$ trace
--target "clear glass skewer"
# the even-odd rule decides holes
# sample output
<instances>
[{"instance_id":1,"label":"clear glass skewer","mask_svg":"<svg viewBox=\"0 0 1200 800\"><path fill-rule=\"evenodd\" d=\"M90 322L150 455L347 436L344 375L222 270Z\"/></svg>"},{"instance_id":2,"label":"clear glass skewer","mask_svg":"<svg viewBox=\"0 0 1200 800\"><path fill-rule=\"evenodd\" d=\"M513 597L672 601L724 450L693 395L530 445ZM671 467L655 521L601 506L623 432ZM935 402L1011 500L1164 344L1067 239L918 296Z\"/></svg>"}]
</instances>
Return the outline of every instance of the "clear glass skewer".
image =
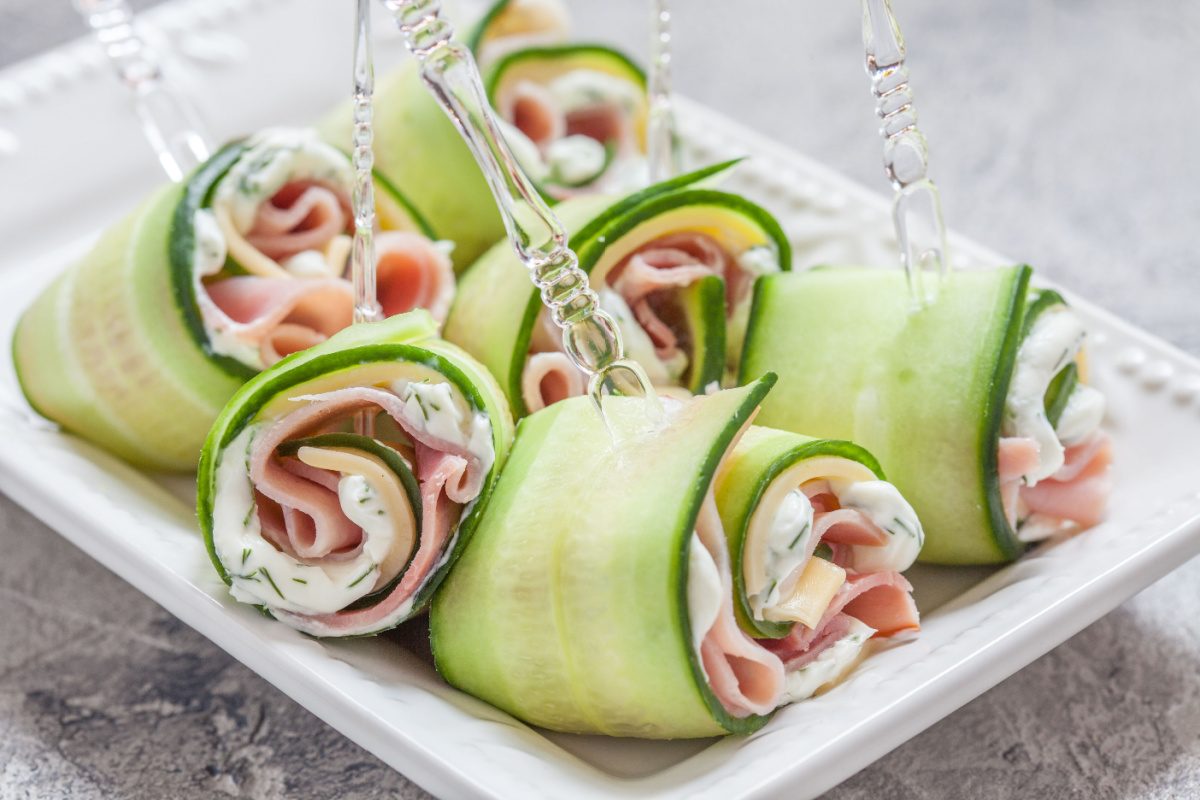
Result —
<instances>
[{"instance_id":1,"label":"clear glass skewer","mask_svg":"<svg viewBox=\"0 0 1200 800\"><path fill-rule=\"evenodd\" d=\"M354 228L350 267L354 301L353 320L355 324L377 322L382 316L377 299L374 230L376 216L373 173L373 105L374 75L371 43L370 0L356 0L355 33L353 63L353 121L352 166L354 174L352 205ZM369 411L362 411L355 417L355 430L360 435L374 437L374 417Z\"/></svg>"},{"instance_id":2,"label":"clear glass skewer","mask_svg":"<svg viewBox=\"0 0 1200 800\"><path fill-rule=\"evenodd\" d=\"M649 112L647 124L647 157L651 184L658 183L674 177L679 171L676 128L672 99L671 78L671 21L670 0L651 0L651 35L650 66L648 78Z\"/></svg>"},{"instance_id":3,"label":"clear glass skewer","mask_svg":"<svg viewBox=\"0 0 1200 800\"><path fill-rule=\"evenodd\" d=\"M893 220L900 249L901 261L907 275L911 300L916 308L933 301L940 283L949 275L950 265L944 225L937 188L927 176L928 152L925 137L917 127L917 116L909 83L904 40L889 0L862 0L863 14L862 28L867 71L871 79L877 114L882 122L880 132L884 140L884 163L887 174L896 191L893 201Z\"/></svg>"},{"instance_id":4,"label":"clear glass skewer","mask_svg":"<svg viewBox=\"0 0 1200 800\"><path fill-rule=\"evenodd\" d=\"M621 336L613 318L600 308L598 300L567 241L566 232L517 163L499 131L495 114L487 103L479 71L468 48L453 40L453 27L442 18L439 0L383 0L403 35L408 49L417 58L423 81L467 142L489 183L501 213L510 242L563 333L564 349L575 365L589 376L589 395L607 426L602 397L612 394L646 398L653 423L662 419L662 407L641 365L624 357Z\"/></svg>"},{"instance_id":5,"label":"clear glass skewer","mask_svg":"<svg viewBox=\"0 0 1200 800\"><path fill-rule=\"evenodd\" d=\"M212 150L212 142L200 118L188 100L165 79L160 61L137 33L131 8L126 0L72 0L74 7L94 31L107 56L122 80L134 92L137 112L147 139L155 151L162 167L172 181L178 182L196 166L207 159Z\"/></svg>"},{"instance_id":6,"label":"clear glass skewer","mask_svg":"<svg viewBox=\"0 0 1200 800\"><path fill-rule=\"evenodd\" d=\"M351 256L351 275L354 297L354 323L379 321L381 315L376 292L376 256L374 238L374 228L376 215L373 174L373 103L374 75L371 43L370 0L357 0L356 9L353 77L354 81L352 160L354 176L354 190L352 198L352 208L354 219L354 232Z\"/></svg>"}]
</instances>

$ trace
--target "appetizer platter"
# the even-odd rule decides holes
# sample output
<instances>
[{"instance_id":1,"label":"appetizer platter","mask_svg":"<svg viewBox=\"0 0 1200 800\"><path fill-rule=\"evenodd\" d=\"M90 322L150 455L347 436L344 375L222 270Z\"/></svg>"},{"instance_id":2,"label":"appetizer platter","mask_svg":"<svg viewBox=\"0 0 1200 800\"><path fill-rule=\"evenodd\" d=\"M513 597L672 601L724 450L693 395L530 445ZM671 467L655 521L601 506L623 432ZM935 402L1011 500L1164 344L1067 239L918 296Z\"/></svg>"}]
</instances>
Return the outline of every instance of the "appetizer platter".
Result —
<instances>
[{"instance_id":1,"label":"appetizer platter","mask_svg":"<svg viewBox=\"0 0 1200 800\"><path fill-rule=\"evenodd\" d=\"M788 797L821 793L1084 627L1200 549L1200 497L1189 456L1200 448L1200 363L1058 288L1034 284L1029 269L952 236L964 300L947 291L931 329L960 332L976 320L988 349L949 358L917 391L945 396L923 403L883 385L872 399L890 405L901 432L867 427L870 452L836 426L793 419L805 400L798 377L817 375L835 387L829 363L875 351L874 336L888 337L900 273L807 271L819 265L893 266L896 248L886 201L694 103L677 102L685 165L725 165L652 188L616 203L574 199L576 159L622 170L617 155L631 156L627 135L621 148L580 157L547 138L538 190L557 197L582 265L603 286L616 322L649 323L646 296L628 288L635 259L676 259L699 268L697 280L681 281L654 312L679 322L684 336L644 344L672 424L612 457L609 441L579 389L559 392L534 363L552 355L527 282L497 291L513 268L501 242L463 280L465 313L450 312L445 334L463 349L434 338L445 305L435 295L366 338L345 323L306 333L320 345L276 363L285 354L274 343L220 349L222 327L168 323L186 351L240 362L235 380L217 384L204 412L164 461L152 421L115 391L108 434L92 426L75 379L104 382L104 364L88 358L88 339L122 327L122 308L58 318L72 284L68 268L116 221L91 211L67 217L52 240L40 228L52 208L83 207L129 165L116 197L148 196L153 179L119 118L99 130L112 158L94 166L84 160L74 198L39 196L34 165L51 156L29 132L70 113L85 67L70 78L59 62L34 62L0 76L0 91L17 110L6 119L34 158L0 161L4 184L36 186L4 230L12 245L0 266L0 321L10 339L32 303L32 335L20 333L0 391L0 488L119 575L366 749L440 797ZM166 31L200 21L245 45L206 88L211 102L252 74L271 107L246 107L221 117L230 135L312 121L339 97L336 53L303 56L319 89L257 63L280 27L338 26L338 14L306 0L264 6L231 2L204 19L200 3L174 3L157 10ZM103 300L108 262L128 263L136 282L172 214L199 253L200 227L223 218L221 183L240 153L282 142L332 171L346 170L338 156L285 133L259 134L216 155L179 193L163 190L83 260L96 299ZM306 478L340 495L357 485L362 511L409 519L375 552L365 517L363 552L349 562L292 520L308 500L288 490ZM217 284L268 276L296 252L264 241L260 208L223 227L233 265L174 280L213 299ZM1065 516L1036 484L1083 452L1107 475L1110 452L1117 454L1107 512ZM1022 421L1020 393L978 391L955 375L1002 374L999 385L1027 383L1056 426L1043 440L1050 467L1034 462L1004 477L1004 438L1045 433ZM773 642L760 666L776 688L730 696L702 628L725 613L733 631L709 637ZM578 662L559 665L538 629L570 623L599 629L586 688L600 699L573 708L554 681L577 688ZM872 324L839 341L796 340L787 312L810 297L832 315L848 296L850 312L872 311ZM193 477L142 471L63 431L27 405L84 408L63 424L143 465L177 466L215 419L200 469L198 528ZM978 429L977 450L922 474L903 436L932 437L944 418L950 428ZM813 610L775 589L787 573L818 593L852 579L890 588L888 611L848 597ZM553 530L555 485L583 464L598 479L569 527L531 548L524 529ZM538 622L541 590L556 593L536 568L514 585L505 577L552 553L578 562L571 602L555 599L557 620ZM434 541L413 532L441 510L443 499L421 500L427 465L462 463L448 491L460 514ZM797 508L808 517L791 544L780 550L755 521L756 506ZM925 534L885 472L933 525L931 558L946 564L994 564L1045 538L1009 566L911 566ZM155 390L167 415L212 385L185 365L171 388ZM430 230L400 192L380 209L383 227L423 236ZM58 96L37 108L10 100L38 86L38 70L59 63ZM432 595L430 620L436 671L415 629L368 640L417 614ZM642 430L632 398L614 398L606 434L621 439L623 427ZM1040 356L1016 358L1017 343L1048 336L1054 365L1029 378ZM250 524L257 498L278 517L273 550ZM365 406L393 418L374 438L348 432ZM647 654L655 666L639 677L630 667L667 632L694 644ZM858 534L832 533L833 515L860 510L874 521ZM632 75L620 59L600 51L567 50L569 58ZM371 500L361 486L345 478L384 474L395 495ZM679 554L726 597L727 613L698 590ZM716 232L712 245L673 232L675 217ZM840 638L813 663L801 630ZM135 351L163 348L159 328L131 330ZM505 470L509 404L524 422ZM956 542L948 533L979 514L979 541ZM492 82L502 114L524 91ZM302 570L331 555L329 587ZM400 60L399 40L380 36L381 63ZM447 254L425 237L441 273L451 275ZM139 422L141 447L112 442ZM307 588L282 593L267 569ZM515 668L533 652L539 681ZM1101 422L1088 392L1103 394L1108 407ZM755 408L778 430L749 426ZM495 57L504 68L523 68L512 53ZM1087 329L1087 358L1079 356L1078 329ZM316 547L305 563L280 557ZM206 313L181 303L185 323ZM450 429L429 409L454 411ZM683 403L673 391L710 395Z\"/></svg>"}]
</instances>

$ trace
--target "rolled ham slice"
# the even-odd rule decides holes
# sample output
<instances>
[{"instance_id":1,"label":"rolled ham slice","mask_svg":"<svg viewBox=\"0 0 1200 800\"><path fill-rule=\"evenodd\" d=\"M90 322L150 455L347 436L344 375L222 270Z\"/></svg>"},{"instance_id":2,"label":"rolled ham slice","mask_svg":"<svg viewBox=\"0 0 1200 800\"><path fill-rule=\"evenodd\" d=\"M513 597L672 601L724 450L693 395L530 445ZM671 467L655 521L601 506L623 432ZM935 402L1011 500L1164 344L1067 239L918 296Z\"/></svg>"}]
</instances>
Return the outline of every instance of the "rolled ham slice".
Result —
<instances>
[{"instance_id":1,"label":"rolled ham slice","mask_svg":"<svg viewBox=\"0 0 1200 800\"><path fill-rule=\"evenodd\" d=\"M377 263L376 280L378 301L385 316L392 316L423 307L439 322L444 320L454 297L455 277L452 263L445 250L421 234L401 231L381 232L375 236Z\"/></svg>"},{"instance_id":2,"label":"rolled ham slice","mask_svg":"<svg viewBox=\"0 0 1200 800\"><path fill-rule=\"evenodd\" d=\"M484 369L456 348L432 337L436 325L426 311L420 311L340 332L321 345L257 375L215 426L199 468L200 519L214 559L237 600L257 605L294 628L316 636L367 635L389 629L421 610L452 560L462 536L470 538L512 434L512 424L500 390ZM358 425L365 415L374 425Z\"/></svg>"},{"instance_id":3,"label":"rolled ham slice","mask_svg":"<svg viewBox=\"0 0 1200 800\"><path fill-rule=\"evenodd\" d=\"M335 236L346 231L350 217L348 195L317 183L296 181L287 183L270 200L259 207L253 226L245 237L248 242L269 258L281 262L298 253L307 250L320 250Z\"/></svg>"},{"instance_id":4,"label":"rolled ham slice","mask_svg":"<svg viewBox=\"0 0 1200 800\"><path fill-rule=\"evenodd\" d=\"M637 250L610 271L604 279L621 297L633 312L637 322L647 333L660 360L666 363L679 356L678 337L660 314L660 306L671 290L680 289L708 276L720 276L726 280L727 296L732 286L743 292L750 284L737 263L713 237L694 231L685 231L660 237ZM567 358L539 358L540 353L563 353L561 334L543 309L533 330L529 358L522 376L522 395L527 408L531 413L567 397L582 395L587 385L584 377ZM571 372L578 376L573 379L567 377Z\"/></svg>"},{"instance_id":5,"label":"rolled ham slice","mask_svg":"<svg viewBox=\"0 0 1200 800\"><path fill-rule=\"evenodd\" d=\"M1017 528L1019 517L1037 516L1039 529L1051 534L1061 531L1064 523L1073 523L1081 530L1095 525L1101 520L1112 486L1112 462L1111 439L1102 431L1097 431L1088 439L1067 449L1063 466L1051 476L1032 486L1024 485L1021 477L1034 471L1038 464L1038 445L1033 439L1009 437L999 439L999 471L1002 499L1010 524Z\"/></svg>"},{"instance_id":6,"label":"rolled ham slice","mask_svg":"<svg viewBox=\"0 0 1200 800\"><path fill-rule=\"evenodd\" d=\"M351 324L353 317L353 297L351 284L341 279L266 278L257 276L236 276L208 283L205 291L197 294L204 321L219 352L221 343L228 349L239 346L260 351L262 368L269 366L285 356L318 343Z\"/></svg>"}]
</instances>

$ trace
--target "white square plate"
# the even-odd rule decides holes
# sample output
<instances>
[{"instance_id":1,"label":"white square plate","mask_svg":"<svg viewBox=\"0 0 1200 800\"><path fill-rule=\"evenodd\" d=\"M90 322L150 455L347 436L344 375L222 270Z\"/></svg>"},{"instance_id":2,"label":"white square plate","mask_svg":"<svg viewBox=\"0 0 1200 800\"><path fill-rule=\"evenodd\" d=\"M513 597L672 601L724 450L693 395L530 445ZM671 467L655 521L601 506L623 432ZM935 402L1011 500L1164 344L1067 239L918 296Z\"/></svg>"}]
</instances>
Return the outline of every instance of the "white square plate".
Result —
<instances>
[{"instance_id":1,"label":"white square plate","mask_svg":"<svg viewBox=\"0 0 1200 800\"><path fill-rule=\"evenodd\" d=\"M195 521L189 480L145 475L46 424L28 410L17 387L6 346L0 373L0 487L56 530L337 729L436 795L449 798L731 798L812 796L831 787L1046 652L1200 551L1200 497L1194 453L1200 452L1200 363L1067 293L1090 327L1091 380L1108 396L1117 483L1107 521L1078 538L1036 550L1005 569L916 567L909 574L925 619L918 637L875 653L843 684L821 697L785 709L756 735L692 742L647 742L552 734L535 730L445 685L422 655L419 630L350 642L316 642L231 601L208 561ZM17 157L0 157L0 338L7 343L18 316L42 287L159 180L121 88L110 78L94 45L81 41L0 74L0 128L21 147ZM171 65L179 78L195 83L202 108L222 139L264 125L310 121L345 94L349 40L318 49L302 46L330 28L349 31L348 8L319 0L192 0L167 4L150 12L182 57ZM681 103L681 124L688 158L698 165L738 155L752 156L727 185L771 208L792 240L799 269L819 263L895 263L887 202L837 175L692 103ZM957 267L978 268L1010 262L960 238L950 238ZM381 68L402 56L397 35L380 25L377 59Z\"/></svg>"}]
</instances>

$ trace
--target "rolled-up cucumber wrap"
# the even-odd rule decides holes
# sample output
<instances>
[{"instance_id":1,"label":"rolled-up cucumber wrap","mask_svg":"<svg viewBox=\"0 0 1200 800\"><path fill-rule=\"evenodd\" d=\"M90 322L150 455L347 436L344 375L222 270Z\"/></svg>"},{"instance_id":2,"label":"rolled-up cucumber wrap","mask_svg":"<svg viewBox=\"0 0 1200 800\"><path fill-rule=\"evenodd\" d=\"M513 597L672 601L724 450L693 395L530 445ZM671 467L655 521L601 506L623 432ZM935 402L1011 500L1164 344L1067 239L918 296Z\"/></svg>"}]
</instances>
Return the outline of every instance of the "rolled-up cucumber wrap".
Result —
<instances>
[{"instance_id":1,"label":"rolled-up cucumber wrap","mask_svg":"<svg viewBox=\"0 0 1200 800\"><path fill-rule=\"evenodd\" d=\"M478 529L430 607L431 640L437 668L450 683L532 724L563 731L654 738L700 737L757 730L777 705L783 689L783 663L739 630L733 614L729 559L711 488L717 468L774 379L771 375L752 385L679 402L667 400L668 422L649 431L646 405L634 398L606 400L608 424L632 437L617 450L587 398L569 399L523 420L508 462Z\"/></svg>"},{"instance_id":2,"label":"rolled-up cucumber wrap","mask_svg":"<svg viewBox=\"0 0 1200 800\"><path fill-rule=\"evenodd\" d=\"M210 432L199 467L198 513L210 557L237 600L259 606L286 624L315 636L362 636L388 630L421 610L473 533L492 492L512 438L513 425L503 394L487 371L458 348L435 337L436 326L427 312L417 311L378 323L356 326L307 351L293 355L252 379L235 395ZM371 437L355 433L355 419L365 412L375 420Z\"/></svg>"},{"instance_id":3,"label":"rolled-up cucumber wrap","mask_svg":"<svg viewBox=\"0 0 1200 800\"><path fill-rule=\"evenodd\" d=\"M589 193L627 191L647 185L649 180L645 154L645 133L649 104L644 73L623 54L602 45L570 44L522 49L503 56L487 69L485 84L490 103L506 127L504 133L522 167L543 193L556 200Z\"/></svg>"},{"instance_id":4,"label":"rolled-up cucumber wrap","mask_svg":"<svg viewBox=\"0 0 1200 800\"><path fill-rule=\"evenodd\" d=\"M644 130L648 104L643 73L625 56L605 46L550 44L560 35L553 9L545 29L530 21L528 3L497 3L490 18L496 23L491 50L499 60L483 66L490 102L498 112L507 142L538 190L551 200L581 194L624 192L644 186L648 179L644 163ZM380 79L374 95L374 151L376 168L408 197L440 237L456 242L452 258L458 271L468 267L489 247L506 236L488 184L465 142L422 82L416 63L410 61ZM349 152L352 140L352 107L348 100L326 116L318 126L325 141ZM548 36L525 36L527 22ZM533 8L532 16L539 17L543 10Z\"/></svg>"},{"instance_id":5,"label":"rolled-up cucumber wrap","mask_svg":"<svg viewBox=\"0 0 1200 800\"><path fill-rule=\"evenodd\" d=\"M1108 439L1098 428L1105 404L1099 393L1076 380L1054 426L1045 413L1048 392L1079 354L1084 332L1078 317L1061 302L1042 302L1028 288L1030 268L1021 266L996 270L954 272L933 303L913 310L902 272L859 268L821 268L804 273L766 277L756 288L742 364L743 376L768 367L780 373L779 387L767 398L759 423L810 435L853 440L876 456L889 478L916 510L927 534L921 560L954 564L999 563L1019 556L1028 538L1082 528L1100 519L1110 480ZM1026 329L1026 319L1042 318Z\"/></svg>"},{"instance_id":6,"label":"rolled-up cucumber wrap","mask_svg":"<svg viewBox=\"0 0 1200 800\"><path fill-rule=\"evenodd\" d=\"M351 284L344 276L350 246L352 170L346 156L305 131L273 128L220 150L180 185L163 188L102 238L89 254L59 278L21 318L14 340L14 362L27 398L40 413L139 466L177 470L194 469L206 431L240 383L289 353L317 343L351 323L353 301ZM380 182L379 295L386 314L421 306L444 318L454 291L453 273L443 247L429 239L403 199Z\"/></svg>"},{"instance_id":7,"label":"rolled-up cucumber wrap","mask_svg":"<svg viewBox=\"0 0 1200 800\"><path fill-rule=\"evenodd\" d=\"M556 211L567 227L571 242L603 308L615 317L622 332L625 354L640 363L659 390L683 390L695 394L720 386L730 366L728 341L739 345L755 276L790 267L790 250L782 231L767 211L736 195L695 187L695 183L722 173L729 165L722 165L649 188L615 203L606 198L582 197L560 203ZM490 249L462 278L445 327L445 336L476 356L499 378L518 417L584 390L585 380L564 353L560 335L529 281L528 273L505 242Z\"/></svg>"},{"instance_id":8,"label":"rolled-up cucumber wrap","mask_svg":"<svg viewBox=\"0 0 1200 800\"><path fill-rule=\"evenodd\" d=\"M787 670L785 700L800 700L840 678L854 665L868 639L889 637L919 629L919 618L909 584L900 573L914 562L923 542L923 532L914 510L885 478L876 460L864 449L848 441L819 439L757 426L748 429L732 450L717 479L715 498L730 550L735 610L740 627L781 658Z\"/></svg>"}]
</instances>

